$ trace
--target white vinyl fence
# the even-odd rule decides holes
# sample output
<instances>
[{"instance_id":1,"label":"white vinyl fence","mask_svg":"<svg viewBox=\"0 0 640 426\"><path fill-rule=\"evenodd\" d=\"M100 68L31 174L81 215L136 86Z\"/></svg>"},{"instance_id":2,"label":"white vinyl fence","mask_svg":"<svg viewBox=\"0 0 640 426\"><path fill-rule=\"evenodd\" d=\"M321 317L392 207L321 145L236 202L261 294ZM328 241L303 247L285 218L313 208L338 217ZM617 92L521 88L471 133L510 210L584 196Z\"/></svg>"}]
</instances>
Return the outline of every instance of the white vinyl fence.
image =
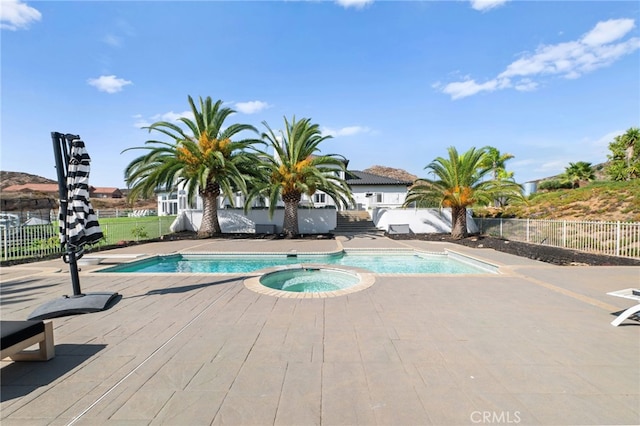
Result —
<instances>
[{"instance_id":1,"label":"white vinyl fence","mask_svg":"<svg viewBox=\"0 0 640 426\"><path fill-rule=\"evenodd\" d=\"M45 225L21 226L14 226L0 225L0 260L4 261L9 260L34 257L37 258L45 257L60 252L57 227L49 224Z\"/></svg>"},{"instance_id":2,"label":"white vinyl fence","mask_svg":"<svg viewBox=\"0 0 640 426\"><path fill-rule=\"evenodd\" d=\"M51 223L38 225L14 224L0 224L0 261L6 261L31 258L35 259L47 257L57 254L61 254L58 223L56 220ZM171 233L170 227L176 216L149 216L145 217L123 217L100 220L100 226L105 236L95 247L115 245L122 241L136 241L151 240Z\"/></svg>"},{"instance_id":3,"label":"white vinyl fence","mask_svg":"<svg viewBox=\"0 0 640 426\"><path fill-rule=\"evenodd\" d=\"M475 218L481 233L511 240L552 246L599 254L633 258L640 258L640 222L607 222L552 220L518 219L498 218Z\"/></svg>"}]
</instances>

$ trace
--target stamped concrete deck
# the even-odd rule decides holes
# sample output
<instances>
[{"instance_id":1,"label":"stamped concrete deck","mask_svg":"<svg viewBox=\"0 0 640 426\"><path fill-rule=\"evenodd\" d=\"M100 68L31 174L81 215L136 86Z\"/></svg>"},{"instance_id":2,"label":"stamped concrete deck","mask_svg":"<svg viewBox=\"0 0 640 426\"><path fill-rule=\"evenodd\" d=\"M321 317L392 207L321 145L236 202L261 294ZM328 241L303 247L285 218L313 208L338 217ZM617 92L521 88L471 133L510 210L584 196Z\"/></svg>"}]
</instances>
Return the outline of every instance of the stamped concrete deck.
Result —
<instances>
[{"instance_id":1,"label":"stamped concrete deck","mask_svg":"<svg viewBox=\"0 0 640 426\"><path fill-rule=\"evenodd\" d=\"M243 286L244 276L107 274L92 273L98 266L84 266L80 276L83 291L117 291L123 298L108 311L53 319L57 357L47 363L1 363L1 425L142 425L153 424L188 425L213 424L248 425L404 425L523 424L640 424L640 322L629 320L617 328L610 325L614 313L631 306L629 300L606 296L607 292L640 285L640 267L558 267L489 250L418 241L395 241L371 235L316 241L199 240L155 243L109 251L103 263L118 263L143 254L186 252L245 252L268 251L329 252L345 247L397 248L408 247L439 252L447 248L500 265L501 275L431 276L377 276L374 286L360 292L327 299L285 299L254 293ZM71 292L70 276L61 260L1 268L2 319L25 319L38 305Z\"/></svg>"}]
</instances>

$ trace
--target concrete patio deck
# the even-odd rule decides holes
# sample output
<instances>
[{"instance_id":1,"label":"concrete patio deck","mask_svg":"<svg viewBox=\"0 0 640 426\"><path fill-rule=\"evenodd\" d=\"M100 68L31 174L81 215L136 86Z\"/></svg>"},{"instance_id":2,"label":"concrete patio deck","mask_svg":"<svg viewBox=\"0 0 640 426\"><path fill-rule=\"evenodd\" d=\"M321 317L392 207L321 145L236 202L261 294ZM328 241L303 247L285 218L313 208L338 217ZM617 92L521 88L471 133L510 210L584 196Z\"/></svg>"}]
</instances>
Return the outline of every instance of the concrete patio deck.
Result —
<instances>
[{"instance_id":1,"label":"concrete patio deck","mask_svg":"<svg viewBox=\"0 0 640 426\"><path fill-rule=\"evenodd\" d=\"M451 244L419 241L396 241L374 235L352 236L329 240L201 240L152 243L104 252L107 263L124 262L139 254L184 252L331 251L341 248L411 248L441 252L446 248L500 265L500 275L378 275L372 287L357 293L326 299L285 299L254 293L243 286L245 276L193 274L183 275L99 274L92 271L103 266L82 266L80 277L83 291L117 291L123 298L107 311L53 319L57 357L45 363L1 363L1 425L202 425L330 425L599 424L640 424L640 322L629 320L619 327L610 326L614 313L630 307L630 300L607 296L607 292L640 285L640 267L559 267L486 249L472 249ZM23 320L40 304L72 292L67 267L61 260L1 268L1 318Z\"/></svg>"}]
</instances>

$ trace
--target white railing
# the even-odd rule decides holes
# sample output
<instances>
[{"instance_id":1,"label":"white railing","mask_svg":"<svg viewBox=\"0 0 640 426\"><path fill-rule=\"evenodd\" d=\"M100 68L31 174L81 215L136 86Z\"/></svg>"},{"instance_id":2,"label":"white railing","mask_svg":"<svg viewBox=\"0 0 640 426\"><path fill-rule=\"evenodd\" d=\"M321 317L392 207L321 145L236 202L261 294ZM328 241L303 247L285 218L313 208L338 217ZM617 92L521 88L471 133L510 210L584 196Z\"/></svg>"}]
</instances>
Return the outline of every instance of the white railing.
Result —
<instances>
[{"instance_id":1,"label":"white railing","mask_svg":"<svg viewBox=\"0 0 640 426\"><path fill-rule=\"evenodd\" d=\"M37 259L47 257L61 253L58 222L56 221L49 224L41 225L24 225L14 226L0 225L0 261L8 261L23 259ZM176 216L148 217L140 217L105 219L99 223L105 237L94 247L117 245L121 242L151 240L170 233L170 227Z\"/></svg>"},{"instance_id":2,"label":"white railing","mask_svg":"<svg viewBox=\"0 0 640 426\"><path fill-rule=\"evenodd\" d=\"M475 218L481 233L511 240L553 246L606 255L634 258L640 258L640 222L609 222L553 220L517 219L501 218Z\"/></svg>"},{"instance_id":3,"label":"white railing","mask_svg":"<svg viewBox=\"0 0 640 426\"><path fill-rule=\"evenodd\" d=\"M8 260L33 257L36 258L46 257L60 251L59 244L58 229L50 224L48 225L18 226L6 226L4 225L0 227L0 259L4 261Z\"/></svg>"}]
</instances>

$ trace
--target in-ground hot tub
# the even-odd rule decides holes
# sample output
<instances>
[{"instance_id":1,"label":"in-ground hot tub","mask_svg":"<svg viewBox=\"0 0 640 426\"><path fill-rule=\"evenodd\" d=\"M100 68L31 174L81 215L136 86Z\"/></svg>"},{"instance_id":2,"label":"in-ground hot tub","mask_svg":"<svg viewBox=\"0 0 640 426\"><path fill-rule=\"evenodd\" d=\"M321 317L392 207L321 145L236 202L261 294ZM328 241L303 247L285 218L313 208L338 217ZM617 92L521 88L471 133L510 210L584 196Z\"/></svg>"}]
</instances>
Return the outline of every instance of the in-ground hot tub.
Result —
<instances>
[{"instance_id":1,"label":"in-ground hot tub","mask_svg":"<svg viewBox=\"0 0 640 426\"><path fill-rule=\"evenodd\" d=\"M264 270L262 275L246 279L245 286L250 289L259 293L282 297L297 298L324 297L334 297L359 291L371 286L375 280L373 274L351 268L332 268L325 265L296 265L292 267L283 268L281 267Z\"/></svg>"},{"instance_id":2,"label":"in-ground hot tub","mask_svg":"<svg viewBox=\"0 0 640 426\"><path fill-rule=\"evenodd\" d=\"M321 268L294 268L268 273L260 277L260 283L265 286L273 289L301 293L311 293L340 290L354 286L360 282L359 276L342 270Z\"/></svg>"}]
</instances>

